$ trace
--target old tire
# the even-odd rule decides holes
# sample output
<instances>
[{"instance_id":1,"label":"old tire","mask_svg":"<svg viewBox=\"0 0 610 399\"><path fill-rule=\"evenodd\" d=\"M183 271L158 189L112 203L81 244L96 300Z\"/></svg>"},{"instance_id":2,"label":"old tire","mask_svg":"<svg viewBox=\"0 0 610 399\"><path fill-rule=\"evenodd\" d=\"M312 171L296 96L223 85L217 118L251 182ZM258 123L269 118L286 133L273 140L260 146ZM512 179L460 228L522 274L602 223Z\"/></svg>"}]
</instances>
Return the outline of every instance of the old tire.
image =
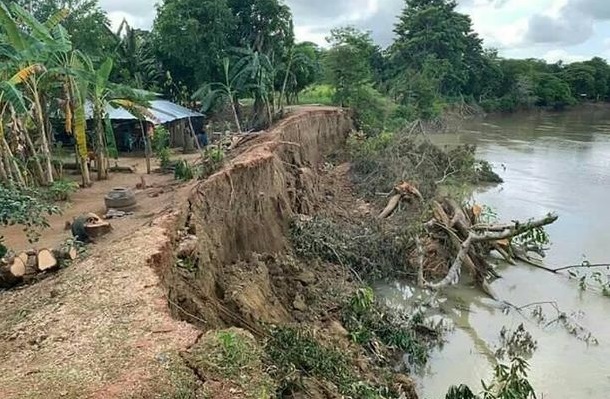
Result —
<instances>
[{"instance_id":1,"label":"old tire","mask_svg":"<svg viewBox=\"0 0 610 399\"><path fill-rule=\"evenodd\" d=\"M107 209L112 209L121 210L130 209L135 207L137 202L135 195L130 189L124 188L115 188L105 196L105 204Z\"/></svg>"}]
</instances>

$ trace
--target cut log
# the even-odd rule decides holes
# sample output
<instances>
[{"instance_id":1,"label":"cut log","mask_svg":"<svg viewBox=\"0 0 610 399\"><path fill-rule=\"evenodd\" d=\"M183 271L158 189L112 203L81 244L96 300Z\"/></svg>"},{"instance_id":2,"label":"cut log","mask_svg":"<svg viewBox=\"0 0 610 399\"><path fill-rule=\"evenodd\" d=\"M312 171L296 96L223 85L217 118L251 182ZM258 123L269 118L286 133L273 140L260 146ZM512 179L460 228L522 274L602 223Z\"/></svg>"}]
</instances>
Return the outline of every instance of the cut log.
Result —
<instances>
[{"instance_id":1,"label":"cut log","mask_svg":"<svg viewBox=\"0 0 610 399\"><path fill-rule=\"evenodd\" d=\"M47 249L43 249L38 252L37 259L37 267L40 272L50 271L58 267L59 265L57 258L53 255L52 251Z\"/></svg>"},{"instance_id":2,"label":"cut log","mask_svg":"<svg viewBox=\"0 0 610 399\"><path fill-rule=\"evenodd\" d=\"M9 269L12 274L16 277L23 277L26 273L26 267L25 263L20 259L22 258L15 258L15 259L11 265L9 265Z\"/></svg>"},{"instance_id":3,"label":"cut log","mask_svg":"<svg viewBox=\"0 0 610 399\"><path fill-rule=\"evenodd\" d=\"M61 247L53 250L52 252L56 259L60 261L62 260L73 261L77 258L78 254L78 253L76 249L73 245L65 245Z\"/></svg>"},{"instance_id":4,"label":"cut log","mask_svg":"<svg viewBox=\"0 0 610 399\"><path fill-rule=\"evenodd\" d=\"M22 252L21 252L16 256L25 264L27 264L29 257L29 256L28 252L24 251Z\"/></svg>"},{"instance_id":5,"label":"cut log","mask_svg":"<svg viewBox=\"0 0 610 399\"><path fill-rule=\"evenodd\" d=\"M21 259L16 256L9 264L0 266L0 288L11 288L23 281L23 277L26 273L26 269L25 265Z\"/></svg>"}]
</instances>

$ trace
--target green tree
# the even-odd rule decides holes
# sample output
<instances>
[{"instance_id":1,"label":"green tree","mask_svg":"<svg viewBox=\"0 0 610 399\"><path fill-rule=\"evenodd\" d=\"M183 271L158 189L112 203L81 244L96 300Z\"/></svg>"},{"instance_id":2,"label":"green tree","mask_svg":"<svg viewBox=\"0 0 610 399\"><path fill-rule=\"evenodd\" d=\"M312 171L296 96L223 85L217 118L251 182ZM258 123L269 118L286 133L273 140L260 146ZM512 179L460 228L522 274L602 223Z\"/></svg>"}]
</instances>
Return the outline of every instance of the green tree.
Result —
<instances>
[{"instance_id":1,"label":"green tree","mask_svg":"<svg viewBox=\"0 0 610 399\"><path fill-rule=\"evenodd\" d=\"M45 21L65 8L70 12L62 24L69 34L74 47L87 54L95 60L102 59L111 54L115 47L115 39L110 27L110 21L105 12L100 7L97 0L14 0L14 2L31 12L34 17L40 21Z\"/></svg>"},{"instance_id":2,"label":"green tree","mask_svg":"<svg viewBox=\"0 0 610 399\"><path fill-rule=\"evenodd\" d=\"M576 98L595 99L596 97L596 90L595 77L596 71L594 67L583 63L573 63L566 66L566 67L561 75L564 81L568 83L573 94Z\"/></svg>"},{"instance_id":3,"label":"green tree","mask_svg":"<svg viewBox=\"0 0 610 399\"><path fill-rule=\"evenodd\" d=\"M289 7L278 0L227 0L235 20L234 29L232 36L231 45L235 47L250 48L254 51L277 59L284 58L294 43L294 36L292 15Z\"/></svg>"},{"instance_id":4,"label":"green tree","mask_svg":"<svg viewBox=\"0 0 610 399\"><path fill-rule=\"evenodd\" d=\"M329 82L336 88L335 101L342 106L349 106L351 98L354 98L359 89L363 87L371 81L372 77L372 73L370 59L372 40L369 33L358 31L352 28L346 28L331 31L331 35L327 40L332 46L326 53L324 59L325 68Z\"/></svg>"},{"instance_id":5,"label":"green tree","mask_svg":"<svg viewBox=\"0 0 610 399\"><path fill-rule=\"evenodd\" d=\"M474 57L478 58L482 53L482 41L472 29L472 23L469 17L456 11L457 2L453 0L405 0L405 7L396 26L395 31L397 38L390 50L392 57L394 68L398 70L408 68L418 71L422 70L424 65L436 62L443 67L443 74L439 82L441 93L449 95L459 95L468 90L469 70Z\"/></svg>"},{"instance_id":6,"label":"green tree","mask_svg":"<svg viewBox=\"0 0 610 399\"><path fill-rule=\"evenodd\" d=\"M159 6L153 32L156 52L164 68L170 72L172 79L191 88L197 88L209 82L222 81L222 61L226 56L226 51L231 45L230 38L235 28L236 21L226 0L166 0Z\"/></svg>"},{"instance_id":7,"label":"green tree","mask_svg":"<svg viewBox=\"0 0 610 399\"><path fill-rule=\"evenodd\" d=\"M607 99L609 95L610 83L610 67L607 62L603 59L599 57L595 57L588 61L584 62L584 64L591 67L595 70L594 75L595 95L595 99L598 101Z\"/></svg>"},{"instance_id":8,"label":"green tree","mask_svg":"<svg viewBox=\"0 0 610 399\"><path fill-rule=\"evenodd\" d=\"M556 109L560 109L573 102L572 94L569 85L567 83L557 76L549 73L543 73L535 76L535 86L534 90L535 94L538 98L538 105L552 107Z\"/></svg>"}]
</instances>

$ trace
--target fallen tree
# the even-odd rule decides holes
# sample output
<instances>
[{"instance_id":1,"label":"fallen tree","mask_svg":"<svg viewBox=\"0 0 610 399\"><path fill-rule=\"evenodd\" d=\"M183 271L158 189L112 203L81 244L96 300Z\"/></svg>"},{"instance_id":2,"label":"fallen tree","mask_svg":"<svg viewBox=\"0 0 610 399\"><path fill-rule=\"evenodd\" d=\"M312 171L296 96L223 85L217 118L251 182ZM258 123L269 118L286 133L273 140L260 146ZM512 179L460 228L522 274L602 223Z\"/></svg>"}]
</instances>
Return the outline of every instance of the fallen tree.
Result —
<instances>
[{"instance_id":1,"label":"fallen tree","mask_svg":"<svg viewBox=\"0 0 610 399\"><path fill-rule=\"evenodd\" d=\"M433 218L425 224L425 238L417 238L417 245L412 257L419 268L418 279L421 286L432 289L441 289L458 283L464 266L470 271L476 283L486 291L489 295L494 296L489 289L487 282L489 278L498 277L493 267L488 260L490 253L495 250L508 262L514 264L516 259L528 261L533 264L535 259L528 254L532 252L540 253L543 249L531 239L525 237L558 220L558 215L549 214L542 218L525 221L515 221L506 224L480 223L479 219L481 211L481 207L464 208L451 199L445 199L440 202L434 201L432 205ZM451 265L444 278L437 282L427 282L423 277L427 262L422 258L427 254L424 248L449 246L454 259L447 259L447 263Z\"/></svg>"}]
</instances>

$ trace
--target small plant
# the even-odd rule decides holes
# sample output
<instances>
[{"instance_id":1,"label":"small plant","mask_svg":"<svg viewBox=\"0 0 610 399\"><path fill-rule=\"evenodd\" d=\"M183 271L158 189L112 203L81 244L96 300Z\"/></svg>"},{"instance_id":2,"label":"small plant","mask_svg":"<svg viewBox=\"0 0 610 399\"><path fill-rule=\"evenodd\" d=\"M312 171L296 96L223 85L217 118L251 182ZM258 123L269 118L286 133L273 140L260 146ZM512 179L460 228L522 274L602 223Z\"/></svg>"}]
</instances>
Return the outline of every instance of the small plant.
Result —
<instances>
[{"instance_id":1,"label":"small plant","mask_svg":"<svg viewBox=\"0 0 610 399\"><path fill-rule=\"evenodd\" d=\"M379 392L388 391L387 387L377 387L367 381L363 381L353 372L354 368L349 357L344 353L321 344L310 331L296 328L284 327L282 328L274 328L270 333L270 337L265 346L265 350L273 369L275 379L281 381L280 392L290 391L292 387L302 386L301 380L303 376L320 378L333 383L343 395L361 398L380 398Z\"/></svg>"},{"instance_id":2,"label":"small plant","mask_svg":"<svg viewBox=\"0 0 610 399\"><path fill-rule=\"evenodd\" d=\"M170 166L171 162L170 158L171 152L169 147L170 141L170 137L168 131L163 126L159 125L154 129L152 141L152 148L155 155L159 160L162 169L166 169Z\"/></svg>"},{"instance_id":3,"label":"small plant","mask_svg":"<svg viewBox=\"0 0 610 399\"><path fill-rule=\"evenodd\" d=\"M48 189L48 196L50 200L55 201L67 201L71 198L69 197L78 190L79 186L76 182L71 181L62 179L54 181Z\"/></svg>"},{"instance_id":4,"label":"small plant","mask_svg":"<svg viewBox=\"0 0 610 399\"><path fill-rule=\"evenodd\" d=\"M536 399L536 394L531 384L528 379L529 366L527 362L519 357L515 357L511 361L510 365L499 365L495 368L493 380L488 384L482 381L482 386L483 390L481 395L475 395L469 387L464 385L457 387L451 387L446 395L446 399Z\"/></svg>"},{"instance_id":5,"label":"small plant","mask_svg":"<svg viewBox=\"0 0 610 399\"><path fill-rule=\"evenodd\" d=\"M36 242L40 235L40 231L45 228L49 227L47 216L61 213L60 208L45 202L43 194L31 189L21 189L13 187L7 187L0 185L0 226L6 226L19 225L23 226L25 232L30 242Z\"/></svg>"},{"instance_id":6,"label":"small plant","mask_svg":"<svg viewBox=\"0 0 610 399\"><path fill-rule=\"evenodd\" d=\"M224 150L219 146L209 146L202 152L201 178L205 178L211 175L221 168L224 162L226 156Z\"/></svg>"},{"instance_id":7,"label":"small plant","mask_svg":"<svg viewBox=\"0 0 610 399\"><path fill-rule=\"evenodd\" d=\"M496 352L496 357L503 360L505 357L512 358L518 357L529 358L537 348L537 343L529 332L525 330L524 324L520 324L516 330L512 331L504 327L502 329L500 333L500 341L501 347Z\"/></svg>"},{"instance_id":8,"label":"small plant","mask_svg":"<svg viewBox=\"0 0 610 399\"><path fill-rule=\"evenodd\" d=\"M417 333L414 327L423 325L424 321L423 313L416 313L410 317L406 317L390 310L376 302L373 292L370 288L364 288L357 291L344 307L342 313L343 323L348 330L353 341L365 347L370 347L374 342L378 341L392 349L403 352L408 356L410 364L417 367L425 365L428 359L429 338L438 338L438 334L435 330L432 337L425 337Z\"/></svg>"},{"instance_id":9,"label":"small plant","mask_svg":"<svg viewBox=\"0 0 610 399\"><path fill-rule=\"evenodd\" d=\"M194 174L193 169L189 163L185 160L182 160L177 163L175 167L174 176L176 180L186 181L190 181L194 178Z\"/></svg>"}]
</instances>

